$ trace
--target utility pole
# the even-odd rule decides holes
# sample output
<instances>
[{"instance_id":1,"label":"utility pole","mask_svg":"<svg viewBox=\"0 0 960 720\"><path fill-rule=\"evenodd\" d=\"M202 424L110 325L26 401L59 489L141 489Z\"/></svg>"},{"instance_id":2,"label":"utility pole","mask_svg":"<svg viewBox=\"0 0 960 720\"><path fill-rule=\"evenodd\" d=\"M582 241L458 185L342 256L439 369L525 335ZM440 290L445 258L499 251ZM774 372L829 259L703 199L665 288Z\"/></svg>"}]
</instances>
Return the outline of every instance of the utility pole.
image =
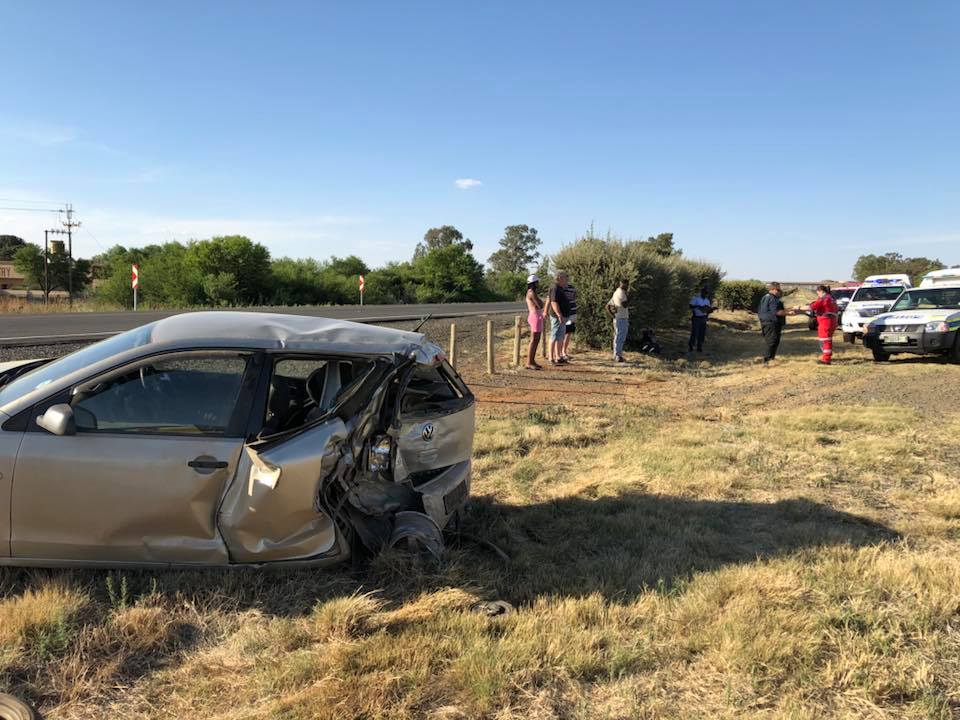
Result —
<instances>
[{"instance_id":1,"label":"utility pole","mask_svg":"<svg viewBox=\"0 0 960 720\"><path fill-rule=\"evenodd\" d=\"M68 242L68 291L69 303L72 308L73 302L73 269L72 246L72 229L75 227L80 227L81 223L73 220L73 211L72 204L68 203L65 210L66 216L66 221L62 224L67 228Z\"/></svg>"},{"instance_id":2,"label":"utility pole","mask_svg":"<svg viewBox=\"0 0 960 720\"><path fill-rule=\"evenodd\" d=\"M49 234L49 230L44 231L45 236L44 257L43 255L44 263L44 305L47 305L49 301L49 243L48 238Z\"/></svg>"},{"instance_id":3,"label":"utility pole","mask_svg":"<svg viewBox=\"0 0 960 720\"><path fill-rule=\"evenodd\" d=\"M48 244L49 235L68 235L68 231L61 229L50 229L45 231L44 276L45 305L48 301L50 291L49 276L49 268L50 256Z\"/></svg>"}]
</instances>

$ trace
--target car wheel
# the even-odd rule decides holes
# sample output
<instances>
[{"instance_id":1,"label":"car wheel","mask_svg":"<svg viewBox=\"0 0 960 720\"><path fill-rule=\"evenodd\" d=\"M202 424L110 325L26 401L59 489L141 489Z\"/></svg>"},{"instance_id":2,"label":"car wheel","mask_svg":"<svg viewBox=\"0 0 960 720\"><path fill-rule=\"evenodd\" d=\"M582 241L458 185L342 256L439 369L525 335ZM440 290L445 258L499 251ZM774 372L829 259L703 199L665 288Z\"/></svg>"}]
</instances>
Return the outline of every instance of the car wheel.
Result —
<instances>
[{"instance_id":1,"label":"car wheel","mask_svg":"<svg viewBox=\"0 0 960 720\"><path fill-rule=\"evenodd\" d=\"M949 354L950 360L954 363L960 364L960 331L955 331L955 338L952 351Z\"/></svg>"},{"instance_id":2,"label":"car wheel","mask_svg":"<svg viewBox=\"0 0 960 720\"><path fill-rule=\"evenodd\" d=\"M843 332L843 341L847 343L855 344L855 334L846 332Z\"/></svg>"},{"instance_id":3,"label":"car wheel","mask_svg":"<svg viewBox=\"0 0 960 720\"><path fill-rule=\"evenodd\" d=\"M37 716L31 708L23 702L12 696L4 693L0 693L0 720L36 720Z\"/></svg>"},{"instance_id":4,"label":"car wheel","mask_svg":"<svg viewBox=\"0 0 960 720\"><path fill-rule=\"evenodd\" d=\"M874 347L872 350L873 360L876 362L886 362L890 360L890 353L884 352L881 348Z\"/></svg>"}]
</instances>

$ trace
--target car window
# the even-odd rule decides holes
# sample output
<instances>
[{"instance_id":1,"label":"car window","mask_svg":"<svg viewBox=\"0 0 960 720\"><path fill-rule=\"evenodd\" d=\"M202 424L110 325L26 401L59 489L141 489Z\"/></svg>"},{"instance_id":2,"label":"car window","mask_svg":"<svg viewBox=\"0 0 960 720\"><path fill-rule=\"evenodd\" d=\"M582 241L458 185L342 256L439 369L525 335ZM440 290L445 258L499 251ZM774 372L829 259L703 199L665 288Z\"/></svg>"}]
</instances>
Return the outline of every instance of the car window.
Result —
<instances>
[{"instance_id":1,"label":"car window","mask_svg":"<svg viewBox=\"0 0 960 720\"><path fill-rule=\"evenodd\" d=\"M328 359L295 357L275 360L268 394L262 434L271 434L292 429L312 421L323 415L338 404L343 395L371 370L374 362L363 359Z\"/></svg>"},{"instance_id":2,"label":"car window","mask_svg":"<svg viewBox=\"0 0 960 720\"><path fill-rule=\"evenodd\" d=\"M960 289L929 289L910 291L904 294L890 310L894 311L916 309L960 309Z\"/></svg>"},{"instance_id":3,"label":"car window","mask_svg":"<svg viewBox=\"0 0 960 720\"><path fill-rule=\"evenodd\" d=\"M156 359L139 365L120 376L113 377L78 394L72 402L77 432L204 435L226 435L237 400L248 361L244 358L227 356L207 357L189 357Z\"/></svg>"},{"instance_id":4,"label":"car window","mask_svg":"<svg viewBox=\"0 0 960 720\"><path fill-rule=\"evenodd\" d=\"M869 301L879 301L892 300L898 297L904 289L899 286L880 286L878 287L862 287L857 290L851 302Z\"/></svg>"},{"instance_id":5,"label":"car window","mask_svg":"<svg viewBox=\"0 0 960 720\"><path fill-rule=\"evenodd\" d=\"M149 324L108 338L38 367L30 372L18 377L0 390L0 406L12 401L19 397L79 370L89 367L108 358L141 346L149 342L153 325Z\"/></svg>"},{"instance_id":6,"label":"car window","mask_svg":"<svg viewBox=\"0 0 960 720\"><path fill-rule=\"evenodd\" d=\"M413 415L424 412L449 410L460 406L468 397L468 391L445 366L435 367L417 366L412 375L403 396L401 406L401 415Z\"/></svg>"}]
</instances>

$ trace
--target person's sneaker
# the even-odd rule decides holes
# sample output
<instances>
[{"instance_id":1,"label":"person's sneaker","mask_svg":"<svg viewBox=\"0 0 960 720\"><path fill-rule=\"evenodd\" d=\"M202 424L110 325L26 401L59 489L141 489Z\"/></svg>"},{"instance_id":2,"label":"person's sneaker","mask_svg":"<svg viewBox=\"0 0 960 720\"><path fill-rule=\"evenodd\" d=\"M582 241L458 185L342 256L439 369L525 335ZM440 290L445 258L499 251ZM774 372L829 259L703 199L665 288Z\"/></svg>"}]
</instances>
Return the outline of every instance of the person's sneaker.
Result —
<instances>
[{"instance_id":1,"label":"person's sneaker","mask_svg":"<svg viewBox=\"0 0 960 720\"><path fill-rule=\"evenodd\" d=\"M621 363L625 362L625 360L622 356L618 356L616 359L616 362Z\"/></svg>"}]
</instances>

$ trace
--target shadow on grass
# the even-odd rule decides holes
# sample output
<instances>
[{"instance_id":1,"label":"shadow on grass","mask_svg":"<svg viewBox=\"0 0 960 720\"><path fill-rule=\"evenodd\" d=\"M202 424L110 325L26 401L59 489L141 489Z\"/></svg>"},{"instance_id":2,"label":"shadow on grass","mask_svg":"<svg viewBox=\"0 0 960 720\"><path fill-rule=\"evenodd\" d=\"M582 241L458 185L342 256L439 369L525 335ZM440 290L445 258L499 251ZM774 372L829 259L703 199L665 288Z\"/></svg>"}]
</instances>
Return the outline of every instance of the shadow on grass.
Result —
<instances>
[{"instance_id":1,"label":"shadow on grass","mask_svg":"<svg viewBox=\"0 0 960 720\"><path fill-rule=\"evenodd\" d=\"M626 600L652 588L675 591L695 572L713 570L723 566L791 554L802 549L833 545L863 546L896 540L897 533L868 519L841 512L803 498L770 503L708 501L636 493L595 499L572 497L529 506L503 506L483 497L472 501L468 525L510 553L512 562L496 585L502 596L521 604L541 595L581 596L599 593L612 600Z\"/></svg>"}]
</instances>

